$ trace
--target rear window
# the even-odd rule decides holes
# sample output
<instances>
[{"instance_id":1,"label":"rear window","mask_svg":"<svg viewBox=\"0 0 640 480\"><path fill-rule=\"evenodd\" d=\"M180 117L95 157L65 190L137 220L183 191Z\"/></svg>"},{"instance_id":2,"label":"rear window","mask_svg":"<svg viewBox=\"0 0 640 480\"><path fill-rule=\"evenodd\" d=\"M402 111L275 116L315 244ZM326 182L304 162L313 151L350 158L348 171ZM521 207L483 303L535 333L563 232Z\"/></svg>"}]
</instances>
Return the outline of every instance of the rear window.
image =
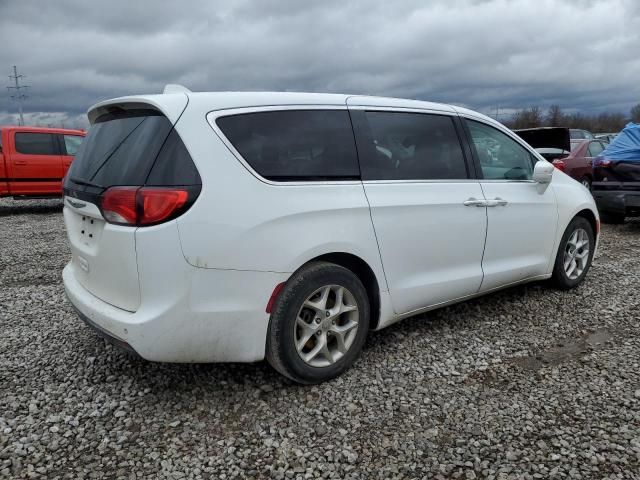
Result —
<instances>
[{"instance_id":1,"label":"rear window","mask_svg":"<svg viewBox=\"0 0 640 480\"><path fill-rule=\"evenodd\" d=\"M107 114L97 119L78 148L75 159L66 178L65 187L69 187L71 182L80 185L90 184L98 187L153 185L193 185L201 182L194 164L178 134L174 131L171 122L164 116L155 110L142 110L124 111Z\"/></svg>"},{"instance_id":2,"label":"rear window","mask_svg":"<svg viewBox=\"0 0 640 480\"><path fill-rule=\"evenodd\" d=\"M595 157L599 155L604 149L602 144L598 141L593 141L595 142L591 142L588 148L588 152L590 157Z\"/></svg>"},{"instance_id":3,"label":"rear window","mask_svg":"<svg viewBox=\"0 0 640 480\"><path fill-rule=\"evenodd\" d=\"M216 123L235 148L255 171L266 179L279 181L358 179L360 175L354 138L348 112L344 110L287 110L234 115L218 118Z\"/></svg>"},{"instance_id":4,"label":"rear window","mask_svg":"<svg viewBox=\"0 0 640 480\"><path fill-rule=\"evenodd\" d=\"M63 135L64 141L65 151L66 155L75 156L79 147L82 142L83 138L82 136L74 135Z\"/></svg>"},{"instance_id":5,"label":"rear window","mask_svg":"<svg viewBox=\"0 0 640 480\"><path fill-rule=\"evenodd\" d=\"M47 133L40 133L18 132L15 135L15 144L16 152L21 154L40 155L58 155L58 150L55 135Z\"/></svg>"}]
</instances>

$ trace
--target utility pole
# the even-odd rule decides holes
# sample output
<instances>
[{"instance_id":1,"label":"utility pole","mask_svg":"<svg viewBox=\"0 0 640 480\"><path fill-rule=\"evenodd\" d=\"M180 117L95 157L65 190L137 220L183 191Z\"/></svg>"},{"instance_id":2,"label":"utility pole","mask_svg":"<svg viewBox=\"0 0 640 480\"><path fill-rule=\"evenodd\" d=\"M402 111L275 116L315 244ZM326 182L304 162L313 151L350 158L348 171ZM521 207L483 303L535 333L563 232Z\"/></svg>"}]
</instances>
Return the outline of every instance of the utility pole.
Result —
<instances>
[{"instance_id":1,"label":"utility pole","mask_svg":"<svg viewBox=\"0 0 640 480\"><path fill-rule=\"evenodd\" d=\"M15 95L11 95L11 99L18 101L19 115L19 125L24 125L23 110L22 103L28 96L21 92L30 87L26 85L20 85L20 79L24 78L24 75L18 75L17 68L14 64L13 69L13 74L8 77L14 81L16 86L8 86L7 88L11 93L11 90L15 90Z\"/></svg>"}]
</instances>

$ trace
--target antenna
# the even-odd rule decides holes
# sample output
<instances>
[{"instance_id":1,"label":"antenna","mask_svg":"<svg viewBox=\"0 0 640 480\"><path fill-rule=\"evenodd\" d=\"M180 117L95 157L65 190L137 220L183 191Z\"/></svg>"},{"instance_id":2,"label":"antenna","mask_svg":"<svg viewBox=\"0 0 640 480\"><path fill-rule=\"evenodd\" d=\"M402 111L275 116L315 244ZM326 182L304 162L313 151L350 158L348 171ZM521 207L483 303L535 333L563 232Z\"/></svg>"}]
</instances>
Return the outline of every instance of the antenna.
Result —
<instances>
[{"instance_id":1,"label":"antenna","mask_svg":"<svg viewBox=\"0 0 640 480\"><path fill-rule=\"evenodd\" d=\"M14 64L13 69L13 74L8 77L14 81L16 86L8 86L7 88L11 93L11 90L15 90L15 94L10 97L18 102L19 114L19 125L24 125L23 110L22 103L28 96L21 92L30 87L27 85L20 85L20 79L25 78L25 75L18 75L17 68Z\"/></svg>"}]
</instances>

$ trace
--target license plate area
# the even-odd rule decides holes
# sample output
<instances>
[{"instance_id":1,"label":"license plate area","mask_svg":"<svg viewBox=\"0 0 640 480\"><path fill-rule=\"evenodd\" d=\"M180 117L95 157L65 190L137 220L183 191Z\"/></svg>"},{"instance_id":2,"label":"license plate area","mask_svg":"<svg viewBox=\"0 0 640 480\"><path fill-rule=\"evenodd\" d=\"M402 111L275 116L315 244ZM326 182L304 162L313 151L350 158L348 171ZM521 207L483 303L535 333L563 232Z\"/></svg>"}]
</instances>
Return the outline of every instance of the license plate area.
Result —
<instances>
[{"instance_id":1,"label":"license plate area","mask_svg":"<svg viewBox=\"0 0 640 480\"><path fill-rule=\"evenodd\" d=\"M75 214L78 215L77 237L82 244L88 247L93 247L98 243L100 234L104 225L104 221L96 218L85 215Z\"/></svg>"}]
</instances>

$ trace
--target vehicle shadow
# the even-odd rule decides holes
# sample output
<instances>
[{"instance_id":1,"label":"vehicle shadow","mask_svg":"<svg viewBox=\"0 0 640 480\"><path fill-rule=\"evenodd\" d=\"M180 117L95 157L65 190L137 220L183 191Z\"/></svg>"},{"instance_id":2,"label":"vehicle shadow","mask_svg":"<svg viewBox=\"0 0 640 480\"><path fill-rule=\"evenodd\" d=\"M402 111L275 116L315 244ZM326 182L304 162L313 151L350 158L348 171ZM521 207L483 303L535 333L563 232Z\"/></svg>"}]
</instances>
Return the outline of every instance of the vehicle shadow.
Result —
<instances>
[{"instance_id":1,"label":"vehicle shadow","mask_svg":"<svg viewBox=\"0 0 640 480\"><path fill-rule=\"evenodd\" d=\"M252 392L253 396L262 397L281 390L305 388L281 376L265 361L249 364L234 363L202 364L175 364L150 362L114 347L95 335L93 331L81 325L83 338L77 341L80 352L85 349L85 355L92 357L105 376L122 375L132 377L139 388L145 388L162 397L169 394L183 394L193 391L206 391L210 394L226 389ZM452 333L469 328L474 320L472 312L478 309L493 310L493 305L506 305L519 303L525 297L535 302L543 299L556 290L550 287L544 282L536 282L529 284L516 286L481 297L413 316L403 320L380 331L370 332L362 354L364 362L376 349L383 348L393 352L396 345L402 342L404 337L415 335L423 336L436 335L443 330ZM357 364L344 375L360 376ZM341 382L340 377L325 383Z\"/></svg>"},{"instance_id":2,"label":"vehicle shadow","mask_svg":"<svg viewBox=\"0 0 640 480\"><path fill-rule=\"evenodd\" d=\"M61 199L33 200L16 200L0 200L0 217L30 214L48 214L62 211L63 204Z\"/></svg>"}]
</instances>

